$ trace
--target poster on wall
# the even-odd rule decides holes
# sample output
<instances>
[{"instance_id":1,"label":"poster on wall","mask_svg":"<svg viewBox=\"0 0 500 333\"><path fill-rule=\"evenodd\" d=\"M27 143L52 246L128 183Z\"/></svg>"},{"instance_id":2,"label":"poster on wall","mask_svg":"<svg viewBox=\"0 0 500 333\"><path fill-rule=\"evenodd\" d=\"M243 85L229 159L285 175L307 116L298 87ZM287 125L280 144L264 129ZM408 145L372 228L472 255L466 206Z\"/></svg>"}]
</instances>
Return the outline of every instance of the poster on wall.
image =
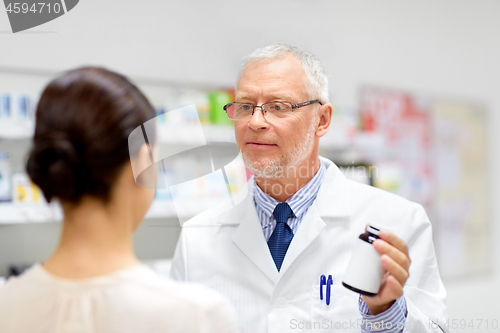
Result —
<instances>
[{"instance_id":1,"label":"poster on wall","mask_svg":"<svg viewBox=\"0 0 500 333\"><path fill-rule=\"evenodd\" d=\"M360 116L363 130L384 137L384 144L380 149L366 152L367 157L376 167L373 181L375 186L399 195L424 206L433 225L435 244L441 273L444 278L451 278L488 272L491 261L491 240L489 236L489 207L487 157L487 123L485 111L481 108L470 104L420 98L406 93L380 88L370 87L362 90Z\"/></svg>"},{"instance_id":2,"label":"poster on wall","mask_svg":"<svg viewBox=\"0 0 500 333\"><path fill-rule=\"evenodd\" d=\"M361 94L361 105L360 112L362 128L365 132L377 134L383 138L384 143L381 149L366 152L366 159L372 161L377 167L374 183L375 186L394 193L421 204L430 211L432 207L432 182L431 137L432 125L428 103L424 100L415 98L408 94L381 88L364 88Z\"/></svg>"},{"instance_id":3,"label":"poster on wall","mask_svg":"<svg viewBox=\"0 0 500 333\"><path fill-rule=\"evenodd\" d=\"M489 208L487 123L486 112L482 107L465 103L442 101L436 101L432 106L434 134L434 141L435 179L436 217L439 223L435 224L435 231L438 238L436 243L437 251L441 258L440 265L441 274L445 277L451 277L485 273L490 270L492 257L489 218Z\"/></svg>"}]
</instances>

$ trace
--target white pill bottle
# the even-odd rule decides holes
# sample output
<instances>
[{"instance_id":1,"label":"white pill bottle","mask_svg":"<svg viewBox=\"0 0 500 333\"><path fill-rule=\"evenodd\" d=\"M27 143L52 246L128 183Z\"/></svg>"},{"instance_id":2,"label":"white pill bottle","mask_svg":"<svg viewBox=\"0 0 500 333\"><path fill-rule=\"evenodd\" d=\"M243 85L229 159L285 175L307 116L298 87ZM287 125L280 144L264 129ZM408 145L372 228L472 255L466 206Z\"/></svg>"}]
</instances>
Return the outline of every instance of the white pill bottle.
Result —
<instances>
[{"instance_id":1,"label":"white pill bottle","mask_svg":"<svg viewBox=\"0 0 500 333\"><path fill-rule=\"evenodd\" d=\"M378 293L381 285L384 273L384 269L381 263L381 256L375 249L372 244L379 236L380 227L375 224L370 224L365 233L360 235L356 242L351 258L343 278L343 286L357 293L372 297Z\"/></svg>"}]
</instances>

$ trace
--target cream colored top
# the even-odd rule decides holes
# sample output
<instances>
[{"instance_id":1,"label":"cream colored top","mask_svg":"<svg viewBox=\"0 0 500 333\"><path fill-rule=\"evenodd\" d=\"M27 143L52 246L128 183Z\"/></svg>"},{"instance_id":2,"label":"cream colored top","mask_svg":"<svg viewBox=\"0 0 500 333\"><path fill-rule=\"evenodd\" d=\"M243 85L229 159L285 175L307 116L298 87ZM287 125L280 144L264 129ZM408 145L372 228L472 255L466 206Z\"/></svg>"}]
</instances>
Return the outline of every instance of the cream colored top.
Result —
<instances>
[{"instance_id":1,"label":"cream colored top","mask_svg":"<svg viewBox=\"0 0 500 333\"><path fill-rule=\"evenodd\" d=\"M9 279L7 283L0 288L0 333L7 333L118 333L175 332L232 333L236 332L235 314L229 302L218 294L199 285L182 283L161 277L145 265L139 265L118 271L111 274L83 280L68 280L55 277L46 271L40 264L36 264L19 277Z\"/></svg>"}]
</instances>

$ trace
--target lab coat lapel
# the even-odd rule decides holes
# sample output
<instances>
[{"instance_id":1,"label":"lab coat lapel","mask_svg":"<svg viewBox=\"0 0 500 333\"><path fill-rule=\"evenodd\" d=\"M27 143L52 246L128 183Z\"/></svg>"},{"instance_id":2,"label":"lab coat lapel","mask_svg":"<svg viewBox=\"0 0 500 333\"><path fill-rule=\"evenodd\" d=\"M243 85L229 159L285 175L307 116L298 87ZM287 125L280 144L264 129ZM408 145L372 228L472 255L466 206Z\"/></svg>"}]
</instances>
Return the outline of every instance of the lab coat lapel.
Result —
<instances>
[{"instance_id":1,"label":"lab coat lapel","mask_svg":"<svg viewBox=\"0 0 500 333\"><path fill-rule=\"evenodd\" d=\"M236 212L239 211L238 216L233 216L234 221L241 221L233 235L232 238L233 243L275 284L278 280L278 272L271 255L266 241L254 206L253 195L253 189L250 187L249 194L241 204L245 208L241 210L232 210Z\"/></svg>"},{"instance_id":2,"label":"lab coat lapel","mask_svg":"<svg viewBox=\"0 0 500 333\"><path fill-rule=\"evenodd\" d=\"M326 164L328 168L324 178L323 183L318 193L315 203L319 216L326 220L350 217L352 212L352 203L351 198L356 193L351 193L350 188L348 185L349 180L347 180L338 167L332 162L324 158L320 157L321 161Z\"/></svg>"},{"instance_id":3,"label":"lab coat lapel","mask_svg":"<svg viewBox=\"0 0 500 333\"><path fill-rule=\"evenodd\" d=\"M286 253L279 275L281 277L302 252L318 237L326 225L319 215L314 203L313 203L304 217Z\"/></svg>"},{"instance_id":4,"label":"lab coat lapel","mask_svg":"<svg viewBox=\"0 0 500 333\"><path fill-rule=\"evenodd\" d=\"M315 201L308 210L301 223L286 253L279 276L283 276L286 271L306 248L319 236L323 229L327 226L326 222L349 218L351 214L351 203L348 195L346 191L346 179L336 165L332 162L326 159L319 157L328 169L324 177L322 185Z\"/></svg>"},{"instance_id":5,"label":"lab coat lapel","mask_svg":"<svg viewBox=\"0 0 500 333\"><path fill-rule=\"evenodd\" d=\"M292 241L284 259L280 272L277 271L266 241L255 209L253 197L253 185L249 186L248 195L240 205L243 209L232 210L234 216L224 220L240 224L232 237L233 242L275 285L286 271L306 248L320 235L327 222L348 218L351 214L351 203L349 199L350 195L347 191L346 179L336 165L329 160L320 157L321 162L328 168L324 177L322 186L315 201L311 206L302 221Z\"/></svg>"}]
</instances>

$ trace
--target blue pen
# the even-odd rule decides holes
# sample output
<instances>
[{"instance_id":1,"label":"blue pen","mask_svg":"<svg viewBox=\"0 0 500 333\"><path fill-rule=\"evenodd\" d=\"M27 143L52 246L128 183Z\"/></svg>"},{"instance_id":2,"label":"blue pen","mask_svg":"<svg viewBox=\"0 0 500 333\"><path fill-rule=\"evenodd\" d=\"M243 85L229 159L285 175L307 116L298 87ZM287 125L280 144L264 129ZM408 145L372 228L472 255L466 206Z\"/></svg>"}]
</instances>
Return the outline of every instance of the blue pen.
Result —
<instances>
[{"instance_id":1,"label":"blue pen","mask_svg":"<svg viewBox=\"0 0 500 333\"><path fill-rule=\"evenodd\" d=\"M321 275L320 278L320 300L323 300L323 286L326 285L326 277L325 275Z\"/></svg>"},{"instance_id":2,"label":"blue pen","mask_svg":"<svg viewBox=\"0 0 500 333\"><path fill-rule=\"evenodd\" d=\"M330 304L331 292L331 285L333 285L333 282L331 274L330 276L329 274L328 279L326 285L327 289L326 290L326 304L328 305Z\"/></svg>"}]
</instances>

